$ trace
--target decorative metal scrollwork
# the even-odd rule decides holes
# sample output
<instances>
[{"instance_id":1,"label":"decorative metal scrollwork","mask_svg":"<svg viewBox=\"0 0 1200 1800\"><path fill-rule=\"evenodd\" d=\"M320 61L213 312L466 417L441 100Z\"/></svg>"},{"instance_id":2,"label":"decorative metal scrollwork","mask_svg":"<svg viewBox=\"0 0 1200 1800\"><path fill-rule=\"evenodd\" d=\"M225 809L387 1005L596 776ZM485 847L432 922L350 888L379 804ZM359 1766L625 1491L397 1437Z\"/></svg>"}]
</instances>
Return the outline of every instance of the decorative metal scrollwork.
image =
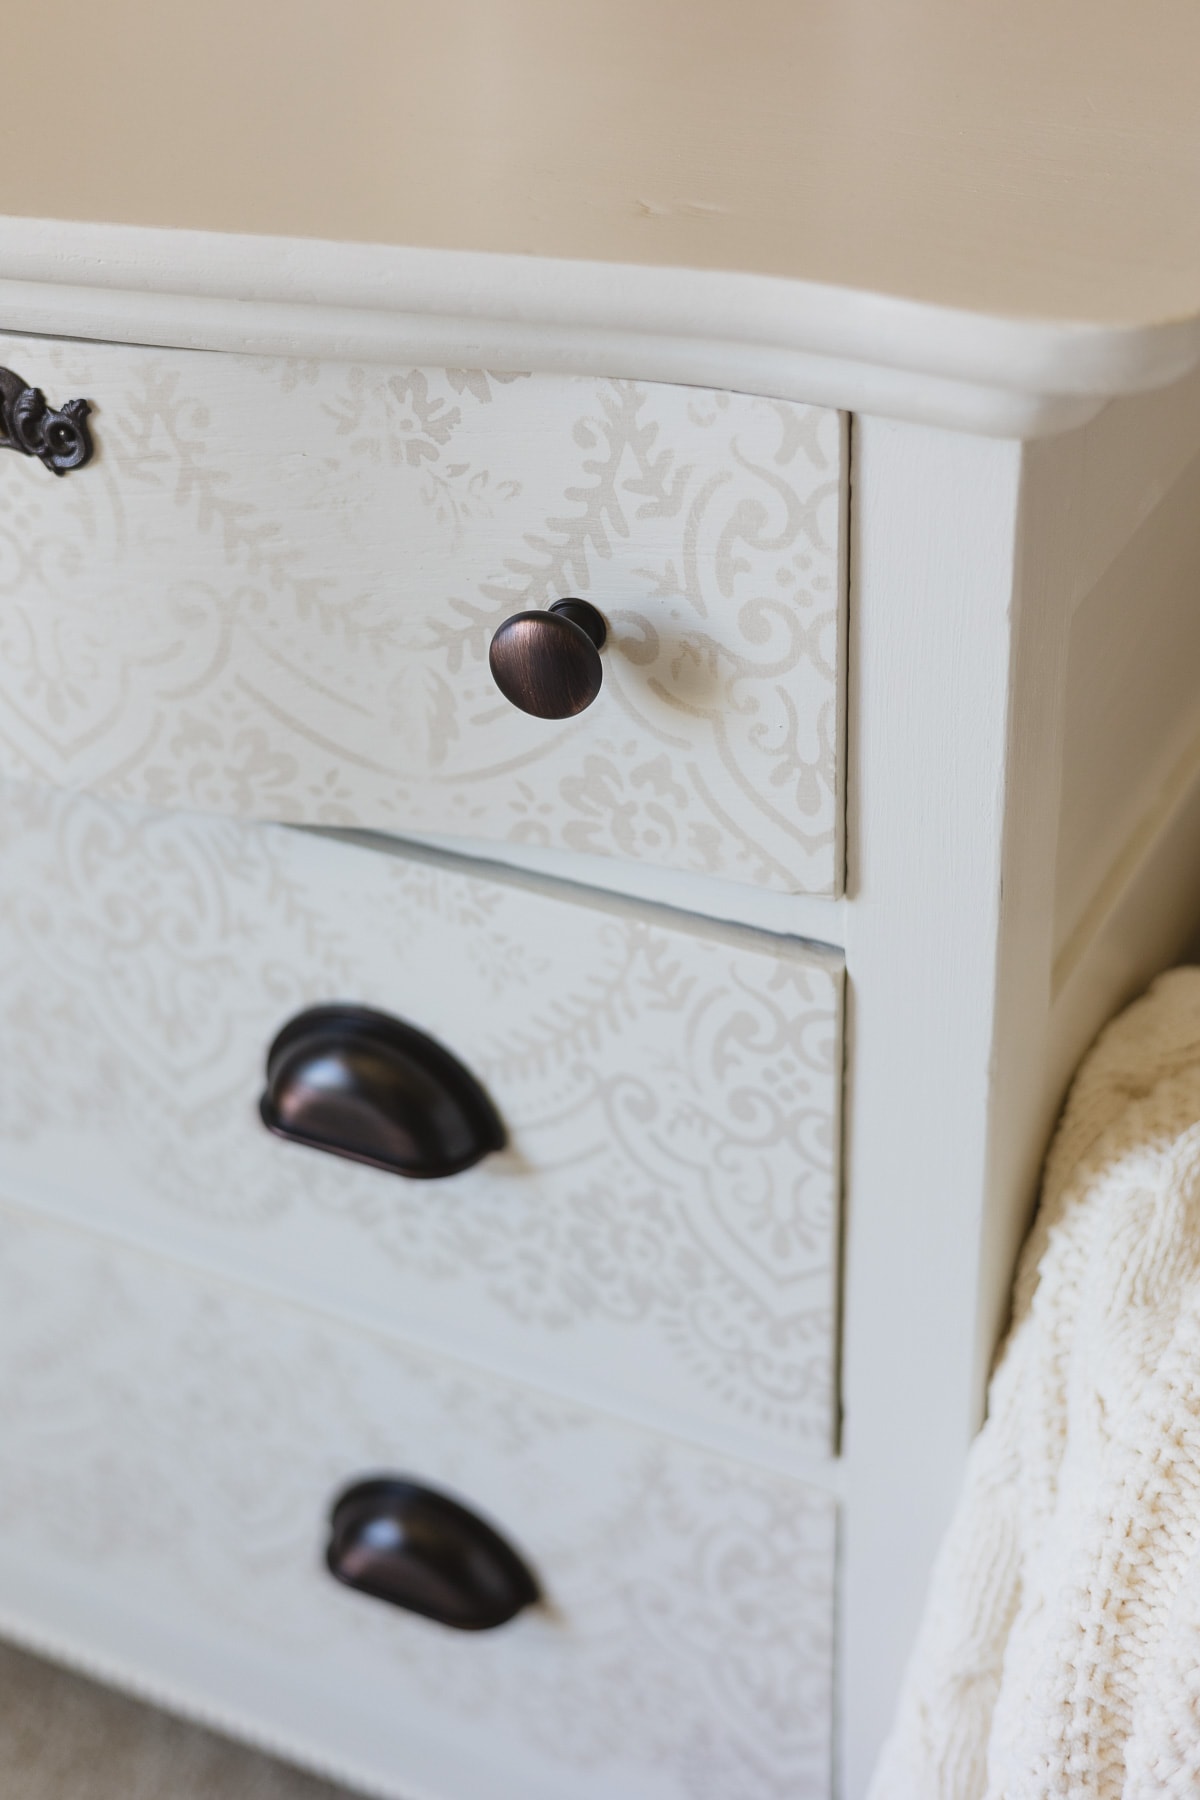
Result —
<instances>
[{"instance_id":1,"label":"decorative metal scrollwork","mask_svg":"<svg viewBox=\"0 0 1200 1800\"><path fill-rule=\"evenodd\" d=\"M86 421L92 405L84 398L71 399L60 409L50 408L42 391L29 385L14 371L0 367L0 448L8 447L28 456L36 456L55 474L60 476L87 463L93 454L92 440Z\"/></svg>"}]
</instances>

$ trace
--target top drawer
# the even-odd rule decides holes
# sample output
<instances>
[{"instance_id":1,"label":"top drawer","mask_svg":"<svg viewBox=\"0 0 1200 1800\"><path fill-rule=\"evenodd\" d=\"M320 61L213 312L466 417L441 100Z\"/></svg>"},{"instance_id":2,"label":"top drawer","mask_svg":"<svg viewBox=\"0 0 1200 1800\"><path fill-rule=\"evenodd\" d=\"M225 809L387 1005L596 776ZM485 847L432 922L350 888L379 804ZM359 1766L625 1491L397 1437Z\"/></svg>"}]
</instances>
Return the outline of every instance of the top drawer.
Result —
<instances>
[{"instance_id":1,"label":"top drawer","mask_svg":"<svg viewBox=\"0 0 1200 1800\"><path fill-rule=\"evenodd\" d=\"M831 895L839 889L841 590L844 436L842 416L824 409L708 391L587 378L347 365L0 337L0 359L58 404L79 395L92 401L95 459L60 481L12 452L0 457L0 770L140 800L264 819L470 836L618 856L798 892ZM561 723L527 717L502 699L488 674L488 642L507 615L573 595L587 597L608 620L602 691L588 711Z\"/></svg>"}]
</instances>

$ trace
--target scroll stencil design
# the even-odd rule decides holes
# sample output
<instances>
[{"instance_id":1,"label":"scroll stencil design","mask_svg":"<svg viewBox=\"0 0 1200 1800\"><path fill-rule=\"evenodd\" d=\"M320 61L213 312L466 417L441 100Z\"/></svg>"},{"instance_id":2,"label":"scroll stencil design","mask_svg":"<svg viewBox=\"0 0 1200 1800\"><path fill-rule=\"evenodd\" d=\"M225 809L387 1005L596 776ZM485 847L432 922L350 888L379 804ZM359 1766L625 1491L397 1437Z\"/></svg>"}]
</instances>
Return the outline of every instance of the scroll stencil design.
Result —
<instances>
[{"instance_id":1,"label":"scroll stencil design","mask_svg":"<svg viewBox=\"0 0 1200 1800\"><path fill-rule=\"evenodd\" d=\"M43 1579L58 1594L57 1621L80 1599L83 1637L110 1605L124 1622L125 1651L151 1689L168 1681L206 1712L234 1693L238 1717L253 1716L275 1742L336 1757L338 1746L322 1743L330 1696L347 1695L354 1720L366 1710L387 1738L386 1779L410 1792L412 1740L438 1742L440 1764L465 1792L484 1760L501 1795L510 1746L539 1793L594 1795L599 1771L615 1793L695 1800L817 1800L829 1783L834 1508L827 1495L370 1335L74 1229L59 1227L0 1204L0 1607L8 1606L8 1568L19 1566L22 1616ZM454 1493L503 1526L534 1564L550 1606L483 1638L451 1633L337 1587L320 1565L327 1506L348 1477L380 1468L408 1472ZM172 1646L189 1645L182 1669Z\"/></svg>"},{"instance_id":2,"label":"scroll stencil design","mask_svg":"<svg viewBox=\"0 0 1200 1800\"><path fill-rule=\"evenodd\" d=\"M727 1446L794 1461L831 1444L841 970L834 956L754 934L703 930L634 909L594 905L282 828L151 812L13 783L0 784L0 1024L22 1051L0 1085L0 1177L7 1190L348 1311L538 1380L548 1368L579 1394ZM267 1047L286 1018L327 1000L352 1000L399 1015L448 1046L484 1084L504 1120L511 1147L435 1189L283 1143L263 1131L256 1112Z\"/></svg>"},{"instance_id":3,"label":"scroll stencil design","mask_svg":"<svg viewBox=\"0 0 1200 1800\"><path fill-rule=\"evenodd\" d=\"M0 656L0 769L144 801L263 819L449 833L632 858L792 891L835 892L839 778L840 545L844 456L841 416L793 403L634 382L432 369L402 370L6 339L2 349L47 381L85 385L104 411L103 445L88 478L51 494L18 458L0 468ZM487 675L487 642L506 615L570 594L592 600L610 623L604 694L586 716L552 725L505 705Z\"/></svg>"}]
</instances>

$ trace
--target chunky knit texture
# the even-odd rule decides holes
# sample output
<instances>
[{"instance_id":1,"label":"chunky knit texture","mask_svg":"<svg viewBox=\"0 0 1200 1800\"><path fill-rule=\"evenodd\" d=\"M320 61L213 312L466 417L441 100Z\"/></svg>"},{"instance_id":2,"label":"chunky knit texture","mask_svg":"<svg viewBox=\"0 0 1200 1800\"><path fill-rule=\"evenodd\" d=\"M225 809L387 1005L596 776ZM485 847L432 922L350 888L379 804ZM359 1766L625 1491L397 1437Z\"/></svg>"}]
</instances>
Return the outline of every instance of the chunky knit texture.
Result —
<instances>
[{"instance_id":1,"label":"chunky knit texture","mask_svg":"<svg viewBox=\"0 0 1200 1800\"><path fill-rule=\"evenodd\" d=\"M1141 1800L1200 1795L1200 968L1170 972L1104 1032L1076 1078L1046 1169L1040 1212L1019 1269L1012 1331L992 1382L988 1420L970 1455L964 1494L938 1561L894 1729L873 1781L869 1800Z\"/></svg>"}]
</instances>

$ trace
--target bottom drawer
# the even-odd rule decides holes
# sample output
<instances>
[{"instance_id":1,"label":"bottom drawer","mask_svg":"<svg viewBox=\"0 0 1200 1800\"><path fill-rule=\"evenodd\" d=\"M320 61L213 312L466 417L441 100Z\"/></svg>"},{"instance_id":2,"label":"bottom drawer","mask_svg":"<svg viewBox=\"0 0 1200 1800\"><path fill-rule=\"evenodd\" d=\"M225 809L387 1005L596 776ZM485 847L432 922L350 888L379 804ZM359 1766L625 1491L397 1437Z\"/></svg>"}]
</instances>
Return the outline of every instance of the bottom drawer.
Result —
<instances>
[{"instance_id":1,"label":"bottom drawer","mask_svg":"<svg viewBox=\"0 0 1200 1800\"><path fill-rule=\"evenodd\" d=\"M828 1793L834 1512L829 1496L390 1341L91 1234L0 1205L0 1628L382 1795L448 1800L683 1800L804 1800ZM534 1569L544 1599L495 1631L461 1633L338 1586L323 1566L330 1502L350 1481L389 1470L449 1491L499 1527Z\"/></svg>"}]
</instances>

